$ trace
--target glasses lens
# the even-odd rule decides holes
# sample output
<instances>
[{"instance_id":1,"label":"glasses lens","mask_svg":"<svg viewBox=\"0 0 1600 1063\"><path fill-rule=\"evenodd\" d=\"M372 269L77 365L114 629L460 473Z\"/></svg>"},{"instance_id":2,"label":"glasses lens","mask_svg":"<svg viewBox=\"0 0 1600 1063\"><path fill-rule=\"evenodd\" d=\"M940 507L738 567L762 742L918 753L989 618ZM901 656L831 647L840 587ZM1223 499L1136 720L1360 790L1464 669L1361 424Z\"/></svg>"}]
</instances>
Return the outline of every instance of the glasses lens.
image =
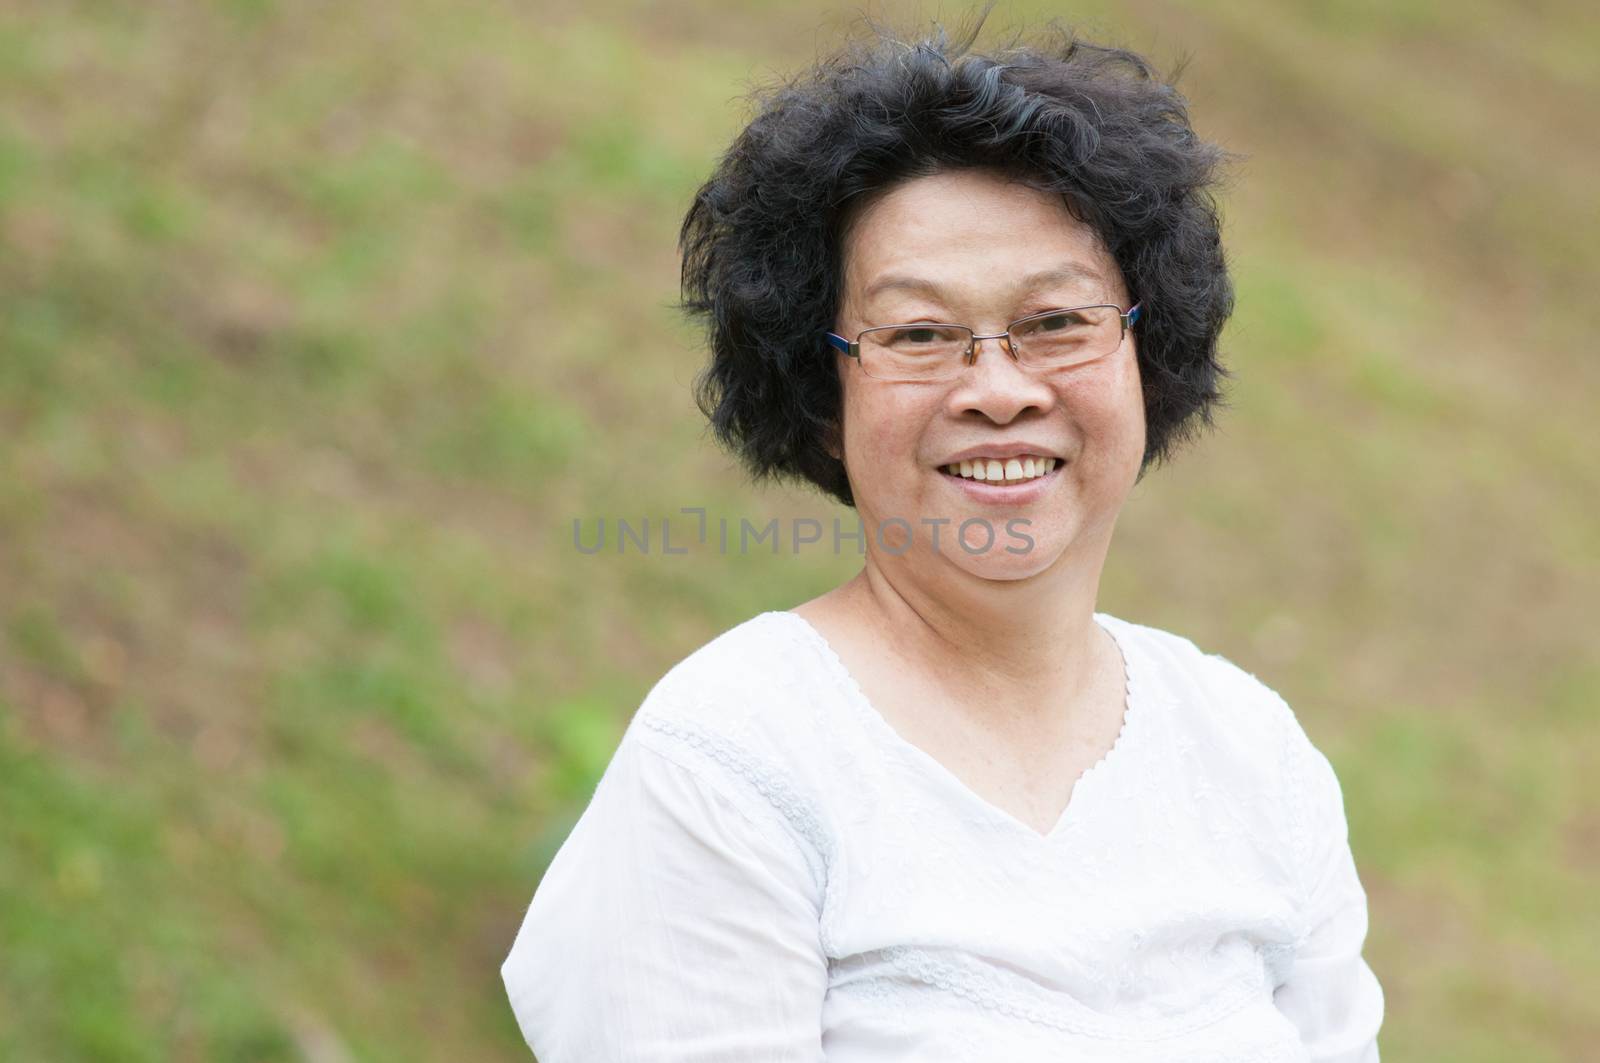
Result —
<instances>
[{"instance_id":1,"label":"glasses lens","mask_svg":"<svg viewBox=\"0 0 1600 1063\"><path fill-rule=\"evenodd\" d=\"M972 340L972 330L961 326L930 324L912 324L871 329L860 335L860 357L862 369L870 377L889 380L924 380L935 379L956 372Z\"/></svg>"},{"instance_id":2,"label":"glasses lens","mask_svg":"<svg viewBox=\"0 0 1600 1063\"><path fill-rule=\"evenodd\" d=\"M1057 312L1033 318L1012 327L1011 333L1020 362L1036 366L1060 367L1109 355L1120 346L1123 332L1120 311L1113 306L1094 306Z\"/></svg>"}]
</instances>

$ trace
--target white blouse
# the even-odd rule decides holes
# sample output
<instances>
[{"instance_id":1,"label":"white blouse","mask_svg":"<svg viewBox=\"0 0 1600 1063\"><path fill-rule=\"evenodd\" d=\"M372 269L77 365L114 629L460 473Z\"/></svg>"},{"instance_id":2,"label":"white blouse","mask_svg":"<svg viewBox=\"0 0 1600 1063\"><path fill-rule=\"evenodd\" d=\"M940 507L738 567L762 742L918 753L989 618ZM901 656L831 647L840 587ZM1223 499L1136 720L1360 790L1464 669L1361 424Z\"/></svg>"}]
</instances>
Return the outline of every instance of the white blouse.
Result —
<instances>
[{"instance_id":1,"label":"white blouse","mask_svg":"<svg viewBox=\"0 0 1600 1063\"><path fill-rule=\"evenodd\" d=\"M1096 612L1121 649L1128 683L1124 727L1110 752L1079 779L1055 827L1044 835L976 794L932 756L900 736L872 706L823 636L797 613L767 612L721 635L672 668L638 709L585 811L539 884L502 973L518 1023L541 1063L613 1061L924 1061L1176 1061L1376 1063L1384 996L1361 952L1369 924L1336 775L1282 698L1248 672L1177 635Z\"/></svg>"}]
</instances>

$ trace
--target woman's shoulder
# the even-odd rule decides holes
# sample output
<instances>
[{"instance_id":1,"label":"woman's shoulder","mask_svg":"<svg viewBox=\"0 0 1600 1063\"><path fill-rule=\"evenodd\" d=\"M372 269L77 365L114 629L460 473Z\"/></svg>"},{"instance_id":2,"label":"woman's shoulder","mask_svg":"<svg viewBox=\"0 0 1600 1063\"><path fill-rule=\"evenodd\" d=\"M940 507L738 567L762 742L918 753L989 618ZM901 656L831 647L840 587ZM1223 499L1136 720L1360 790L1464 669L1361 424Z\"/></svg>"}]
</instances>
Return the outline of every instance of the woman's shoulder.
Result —
<instances>
[{"instance_id":1,"label":"woman's shoulder","mask_svg":"<svg viewBox=\"0 0 1600 1063\"><path fill-rule=\"evenodd\" d=\"M824 718L839 697L796 615L767 611L718 634L673 665L651 689L632 718L623 742L634 742L689 771L706 783L739 800L759 798L814 844L819 842L828 796L839 789L829 775L839 758L829 745L836 730L825 725Z\"/></svg>"},{"instance_id":2,"label":"woman's shoulder","mask_svg":"<svg viewBox=\"0 0 1600 1063\"><path fill-rule=\"evenodd\" d=\"M1136 639L1163 681L1239 703L1239 708L1280 715L1289 710L1280 694L1255 674L1220 652L1203 648L1190 638L1169 630L1099 613Z\"/></svg>"},{"instance_id":3,"label":"woman's shoulder","mask_svg":"<svg viewBox=\"0 0 1600 1063\"><path fill-rule=\"evenodd\" d=\"M1166 629L1110 617L1137 643L1152 673L1151 682L1165 699L1177 708L1173 724L1201 733L1214 748L1233 751L1250 761L1261 765L1283 755L1287 745L1309 741L1294 710L1278 690L1244 666L1224 654L1197 644L1193 639Z\"/></svg>"},{"instance_id":4,"label":"woman's shoulder","mask_svg":"<svg viewBox=\"0 0 1600 1063\"><path fill-rule=\"evenodd\" d=\"M639 708L639 717L691 719L701 725L736 732L781 718L785 710L818 695L821 676L811 660L803 626L792 613L764 612L723 631L676 662L653 686Z\"/></svg>"}]
</instances>

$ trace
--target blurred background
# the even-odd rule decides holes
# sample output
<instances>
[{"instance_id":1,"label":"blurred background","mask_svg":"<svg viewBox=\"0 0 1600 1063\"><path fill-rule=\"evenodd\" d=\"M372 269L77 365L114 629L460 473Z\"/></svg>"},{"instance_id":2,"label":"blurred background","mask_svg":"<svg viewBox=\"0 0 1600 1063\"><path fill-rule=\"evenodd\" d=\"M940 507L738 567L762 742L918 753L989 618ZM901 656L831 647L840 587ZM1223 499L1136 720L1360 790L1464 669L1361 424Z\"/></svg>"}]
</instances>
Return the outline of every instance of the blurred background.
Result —
<instances>
[{"instance_id":1,"label":"blurred background","mask_svg":"<svg viewBox=\"0 0 1600 1063\"><path fill-rule=\"evenodd\" d=\"M527 1058L497 973L527 903L648 687L681 656L759 610L786 608L848 577L856 559L809 553L578 553L573 518L662 518L690 505L733 520L847 515L812 494L752 486L706 438L688 391L702 351L676 312L676 228L693 192L749 112L741 95L862 31L862 10L914 27L967 9L728 2L570 4L417 0L13 3L0 8L0 1047L4 1060L513 1060ZM1103 583L1103 611L1184 634L1278 688L1339 772L1372 919L1366 954L1387 991L1384 1060L1590 1060L1600 1039L1600 448L1596 448L1600 16L1584 3L1133 3L1001 4L979 46L1050 14L1175 66L1201 133L1245 155L1222 202L1240 302L1224 343L1237 380L1219 431L1134 490Z\"/></svg>"}]
</instances>

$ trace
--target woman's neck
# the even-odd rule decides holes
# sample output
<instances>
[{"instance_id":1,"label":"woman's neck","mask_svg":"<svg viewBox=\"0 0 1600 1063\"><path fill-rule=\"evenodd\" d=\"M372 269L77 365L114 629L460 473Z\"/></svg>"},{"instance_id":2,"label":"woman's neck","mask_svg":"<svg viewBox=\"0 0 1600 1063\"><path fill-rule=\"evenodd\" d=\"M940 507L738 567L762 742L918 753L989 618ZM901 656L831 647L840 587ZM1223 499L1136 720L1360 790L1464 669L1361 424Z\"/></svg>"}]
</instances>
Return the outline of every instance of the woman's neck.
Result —
<instances>
[{"instance_id":1,"label":"woman's neck","mask_svg":"<svg viewBox=\"0 0 1600 1063\"><path fill-rule=\"evenodd\" d=\"M949 564L900 565L910 557L878 559L869 554L864 571L833 593L851 629L881 639L884 648L921 673L942 677L954 695L1000 697L1013 706L1058 706L1073 699L1093 681L1094 666L1103 650L1093 617L1105 552L1095 557L1065 555L1045 571L1023 580L986 580Z\"/></svg>"}]
</instances>

